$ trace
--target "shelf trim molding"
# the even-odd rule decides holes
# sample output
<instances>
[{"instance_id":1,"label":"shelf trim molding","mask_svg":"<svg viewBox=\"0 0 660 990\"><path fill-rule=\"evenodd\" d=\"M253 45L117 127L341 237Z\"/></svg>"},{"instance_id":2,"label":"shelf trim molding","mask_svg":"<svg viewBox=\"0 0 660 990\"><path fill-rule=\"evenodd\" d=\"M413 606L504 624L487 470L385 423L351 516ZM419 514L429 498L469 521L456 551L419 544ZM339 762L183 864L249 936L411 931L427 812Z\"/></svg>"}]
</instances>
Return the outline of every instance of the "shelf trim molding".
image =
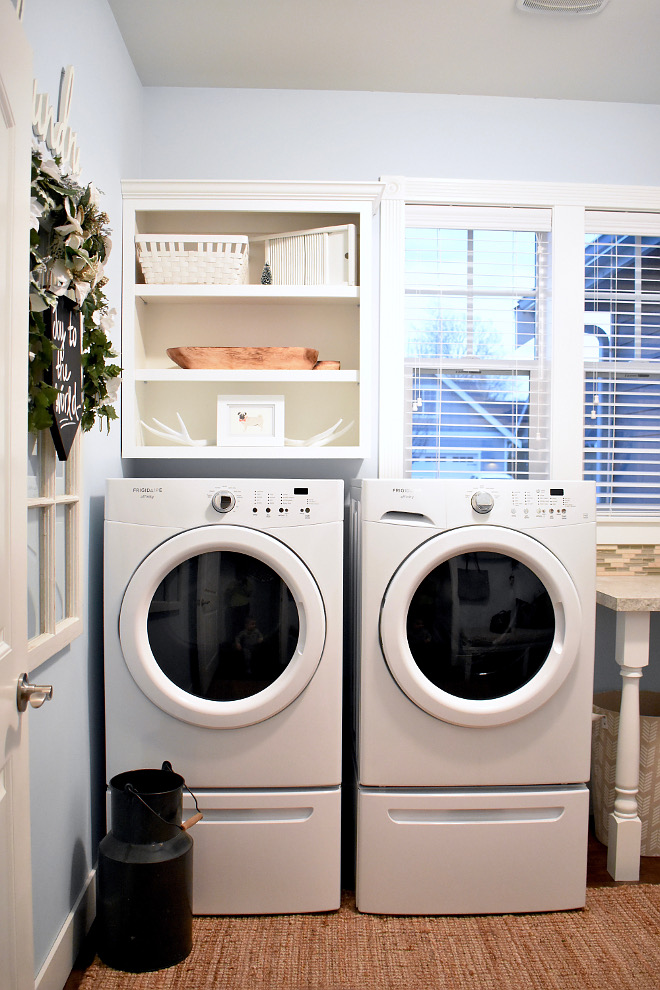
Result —
<instances>
[{"instance_id":1,"label":"shelf trim molding","mask_svg":"<svg viewBox=\"0 0 660 990\"><path fill-rule=\"evenodd\" d=\"M264 460L271 459L287 460L299 458L308 460L312 457L318 459L363 460L367 453L361 445L348 447L331 446L317 447L313 446L253 447L248 448L212 446L192 447L173 444L169 445L141 445L133 444L122 453L123 458L159 458L204 459L239 460L259 458Z\"/></svg>"},{"instance_id":2,"label":"shelf trim molding","mask_svg":"<svg viewBox=\"0 0 660 990\"><path fill-rule=\"evenodd\" d=\"M153 369L136 369L133 374L135 382L172 382L178 384L189 382L220 382L224 381L277 382L286 382L291 384L316 382L321 383L359 383L359 374L358 370L332 371L297 370L191 369Z\"/></svg>"},{"instance_id":3,"label":"shelf trim molding","mask_svg":"<svg viewBox=\"0 0 660 990\"><path fill-rule=\"evenodd\" d=\"M217 209L218 198L232 204L238 201L250 200L261 203L265 201L298 201L335 204L343 202L371 201L373 215L377 212L385 187L384 182L347 182L301 181L179 180L123 180L121 186L124 200L140 199L149 203L152 208L154 201L177 199L176 205L169 208L181 209L181 205L200 201L213 200Z\"/></svg>"},{"instance_id":4,"label":"shelf trim molding","mask_svg":"<svg viewBox=\"0 0 660 990\"><path fill-rule=\"evenodd\" d=\"M253 284L242 285L208 284L175 284L135 283L135 297L147 301L171 300L208 299L216 301L226 299L236 303L242 299L253 302L277 303L282 302L337 302L358 303L360 296L360 286L328 285L275 285L269 286Z\"/></svg>"}]
</instances>

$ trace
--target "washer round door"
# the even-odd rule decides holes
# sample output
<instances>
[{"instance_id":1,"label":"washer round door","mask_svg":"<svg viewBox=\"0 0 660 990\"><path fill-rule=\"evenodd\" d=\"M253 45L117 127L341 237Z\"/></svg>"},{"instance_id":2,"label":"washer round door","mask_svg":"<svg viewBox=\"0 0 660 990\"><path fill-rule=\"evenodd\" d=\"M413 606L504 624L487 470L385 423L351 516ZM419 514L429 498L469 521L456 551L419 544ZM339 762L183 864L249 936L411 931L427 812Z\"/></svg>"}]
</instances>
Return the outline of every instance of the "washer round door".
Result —
<instances>
[{"instance_id":1,"label":"washer round door","mask_svg":"<svg viewBox=\"0 0 660 990\"><path fill-rule=\"evenodd\" d=\"M488 726L508 724L538 709L558 690L578 658L582 617L579 595L568 572L555 555L537 540L517 531L486 525L457 528L432 538L408 555L390 580L381 605L380 626L381 645L388 667L401 689L418 706L431 715L454 724L468 726Z\"/></svg>"},{"instance_id":2,"label":"washer round door","mask_svg":"<svg viewBox=\"0 0 660 990\"><path fill-rule=\"evenodd\" d=\"M208 526L178 534L158 546L136 569L125 591L120 613L119 630L124 659L137 685L152 702L170 715L194 725L223 728L248 726L272 717L294 701L313 677L323 653L326 633L325 609L317 583L300 558L279 540L261 532L236 526Z\"/></svg>"}]
</instances>

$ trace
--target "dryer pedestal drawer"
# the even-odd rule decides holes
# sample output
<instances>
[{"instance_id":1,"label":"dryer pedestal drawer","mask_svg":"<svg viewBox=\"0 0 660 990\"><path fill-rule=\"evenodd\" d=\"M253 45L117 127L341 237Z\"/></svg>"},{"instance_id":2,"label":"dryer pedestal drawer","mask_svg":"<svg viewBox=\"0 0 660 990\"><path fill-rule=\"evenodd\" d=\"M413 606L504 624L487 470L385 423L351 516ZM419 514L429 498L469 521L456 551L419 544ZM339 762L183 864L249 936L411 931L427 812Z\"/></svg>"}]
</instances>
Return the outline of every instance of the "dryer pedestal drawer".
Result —
<instances>
[{"instance_id":1,"label":"dryer pedestal drawer","mask_svg":"<svg viewBox=\"0 0 660 990\"><path fill-rule=\"evenodd\" d=\"M357 832L356 905L361 912L392 914L490 914L563 910L585 906L588 829L588 790L583 784L569 787L451 790L395 790L358 788Z\"/></svg>"},{"instance_id":2,"label":"dryer pedestal drawer","mask_svg":"<svg viewBox=\"0 0 660 990\"><path fill-rule=\"evenodd\" d=\"M339 909L340 902L340 827L341 793L339 787L326 789L277 791L194 791L204 818L190 830L194 840L193 859L193 914L198 915L229 915L314 912ZM189 795L184 795L184 818L194 812L194 805Z\"/></svg>"}]
</instances>

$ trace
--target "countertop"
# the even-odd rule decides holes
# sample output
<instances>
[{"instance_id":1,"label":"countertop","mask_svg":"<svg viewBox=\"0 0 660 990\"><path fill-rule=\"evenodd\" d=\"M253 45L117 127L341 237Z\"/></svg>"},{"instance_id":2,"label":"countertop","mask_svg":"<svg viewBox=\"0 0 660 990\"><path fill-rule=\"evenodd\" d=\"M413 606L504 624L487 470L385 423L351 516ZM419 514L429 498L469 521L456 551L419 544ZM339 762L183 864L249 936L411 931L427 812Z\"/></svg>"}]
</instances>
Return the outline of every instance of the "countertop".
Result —
<instances>
[{"instance_id":1,"label":"countertop","mask_svg":"<svg viewBox=\"0 0 660 990\"><path fill-rule=\"evenodd\" d=\"M597 603L616 611L638 612L655 611L660 611L660 575L597 575L596 582L597 593L596 597Z\"/></svg>"}]
</instances>

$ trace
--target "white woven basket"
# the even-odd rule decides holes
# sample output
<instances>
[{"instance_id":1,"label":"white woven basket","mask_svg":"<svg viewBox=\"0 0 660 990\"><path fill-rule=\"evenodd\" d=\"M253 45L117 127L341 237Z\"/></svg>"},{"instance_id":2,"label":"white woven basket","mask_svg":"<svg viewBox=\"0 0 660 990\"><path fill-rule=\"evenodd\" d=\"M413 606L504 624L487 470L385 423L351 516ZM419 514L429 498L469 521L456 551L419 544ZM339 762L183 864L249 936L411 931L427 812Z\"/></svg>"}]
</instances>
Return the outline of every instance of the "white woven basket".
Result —
<instances>
[{"instance_id":1,"label":"white woven basket","mask_svg":"<svg viewBox=\"0 0 660 990\"><path fill-rule=\"evenodd\" d=\"M171 235L160 234L136 236L136 249L138 259L146 284L245 284L248 280L248 260L249 248L247 236Z\"/></svg>"}]
</instances>

